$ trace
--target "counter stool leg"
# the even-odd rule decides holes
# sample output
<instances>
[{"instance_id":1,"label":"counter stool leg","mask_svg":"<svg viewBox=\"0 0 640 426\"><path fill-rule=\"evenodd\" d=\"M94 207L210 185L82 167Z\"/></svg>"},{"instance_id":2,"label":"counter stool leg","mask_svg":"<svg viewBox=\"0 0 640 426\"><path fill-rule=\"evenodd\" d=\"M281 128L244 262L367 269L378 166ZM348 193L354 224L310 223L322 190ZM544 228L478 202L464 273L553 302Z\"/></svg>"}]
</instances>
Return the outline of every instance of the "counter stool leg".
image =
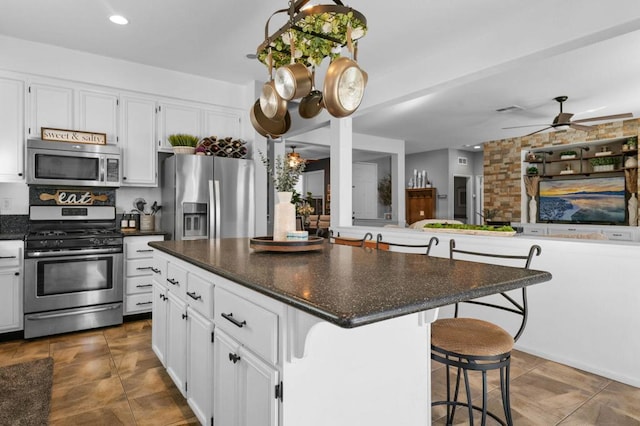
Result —
<instances>
[{"instance_id":1,"label":"counter stool leg","mask_svg":"<svg viewBox=\"0 0 640 426\"><path fill-rule=\"evenodd\" d=\"M470 425L471 426L473 426L474 422L473 415L473 407L472 403L470 386L469 382L468 371L467 369L463 369L465 388L467 395L467 403ZM484 421L483 424L484 426Z\"/></svg>"},{"instance_id":2,"label":"counter stool leg","mask_svg":"<svg viewBox=\"0 0 640 426\"><path fill-rule=\"evenodd\" d=\"M482 369L483 394L482 409L482 420L481 424L484 425L486 424L487 410L487 403L488 405L487 396L487 371Z\"/></svg>"},{"instance_id":3,"label":"counter stool leg","mask_svg":"<svg viewBox=\"0 0 640 426\"><path fill-rule=\"evenodd\" d=\"M506 423L509 426L513 425L512 415L510 403L510 362L506 366L500 369L501 390Z\"/></svg>"}]
</instances>

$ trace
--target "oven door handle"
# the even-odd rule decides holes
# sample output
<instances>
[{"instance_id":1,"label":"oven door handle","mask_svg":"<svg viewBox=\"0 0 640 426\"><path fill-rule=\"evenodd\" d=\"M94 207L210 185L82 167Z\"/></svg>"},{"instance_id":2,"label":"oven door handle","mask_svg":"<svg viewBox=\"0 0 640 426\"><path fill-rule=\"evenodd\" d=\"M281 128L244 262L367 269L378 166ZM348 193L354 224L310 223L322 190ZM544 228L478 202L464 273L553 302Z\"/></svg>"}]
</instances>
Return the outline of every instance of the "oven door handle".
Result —
<instances>
[{"instance_id":1,"label":"oven door handle","mask_svg":"<svg viewBox=\"0 0 640 426\"><path fill-rule=\"evenodd\" d=\"M42 258L49 257L68 256L70 255L79 256L95 254L102 254L119 253L123 250L119 247L113 247L111 248L87 249L71 250L49 251L27 251L27 257L33 257Z\"/></svg>"},{"instance_id":2,"label":"oven door handle","mask_svg":"<svg viewBox=\"0 0 640 426\"><path fill-rule=\"evenodd\" d=\"M87 309L68 312L49 313L37 314L33 314L29 315L29 320L43 320L62 317L80 315L91 313L113 310L121 308L121 304L115 305L100 307L91 308Z\"/></svg>"}]
</instances>

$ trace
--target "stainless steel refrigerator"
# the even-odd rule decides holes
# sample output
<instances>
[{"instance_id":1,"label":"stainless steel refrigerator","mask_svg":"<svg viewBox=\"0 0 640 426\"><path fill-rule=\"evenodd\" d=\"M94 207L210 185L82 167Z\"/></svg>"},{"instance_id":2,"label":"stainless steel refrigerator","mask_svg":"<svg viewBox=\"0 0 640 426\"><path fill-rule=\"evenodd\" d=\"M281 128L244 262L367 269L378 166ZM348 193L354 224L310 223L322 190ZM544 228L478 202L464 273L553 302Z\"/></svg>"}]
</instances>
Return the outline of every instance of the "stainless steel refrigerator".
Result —
<instances>
[{"instance_id":1,"label":"stainless steel refrigerator","mask_svg":"<svg viewBox=\"0 0 640 426\"><path fill-rule=\"evenodd\" d=\"M162 201L161 222L162 230L170 234L170 238L176 240L224 238L229 237L253 237L255 232L255 213L254 168L253 161L248 160L195 155L178 155L166 158L163 163L161 184L162 188Z\"/></svg>"}]
</instances>

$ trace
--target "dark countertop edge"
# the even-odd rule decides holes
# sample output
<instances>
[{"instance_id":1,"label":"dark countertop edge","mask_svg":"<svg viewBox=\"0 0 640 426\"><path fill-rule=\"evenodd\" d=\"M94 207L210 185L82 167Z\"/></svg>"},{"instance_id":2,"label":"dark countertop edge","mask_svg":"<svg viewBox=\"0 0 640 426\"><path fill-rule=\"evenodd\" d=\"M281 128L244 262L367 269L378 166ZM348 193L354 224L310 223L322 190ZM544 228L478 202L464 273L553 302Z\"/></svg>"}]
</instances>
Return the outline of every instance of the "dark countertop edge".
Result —
<instances>
[{"instance_id":1,"label":"dark countertop edge","mask_svg":"<svg viewBox=\"0 0 640 426\"><path fill-rule=\"evenodd\" d=\"M149 246L232 281L238 284L317 317L344 328L353 328L406 315L420 312L444 306L463 301L516 289L543 282L549 281L552 277L549 272L535 270L531 270L539 273L539 275L515 282L507 282L490 290L476 289L430 303L426 301L423 303L411 305L392 310L379 311L371 314L357 317L338 317L296 298L283 293L271 291L263 287L247 281L224 270L215 267L209 264L197 261L179 252L171 250L159 244L160 242L150 242Z\"/></svg>"},{"instance_id":2,"label":"dark countertop edge","mask_svg":"<svg viewBox=\"0 0 640 426\"><path fill-rule=\"evenodd\" d=\"M1 234L0 235L0 240L24 240L25 236L25 234L21 233L3 233Z\"/></svg>"},{"instance_id":3,"label":"dark countertop edge","mask_svg":"<svg viewBox=\"0 0 640 426\"><path fill-rule=\"evenodd\" d=\"M142 231L136 230L138 231L121 231L124 237L133 236L148 236L161 235L165 236L165 239L169 234L169 233L162 231Z\"/></svg>"}]
</instances>

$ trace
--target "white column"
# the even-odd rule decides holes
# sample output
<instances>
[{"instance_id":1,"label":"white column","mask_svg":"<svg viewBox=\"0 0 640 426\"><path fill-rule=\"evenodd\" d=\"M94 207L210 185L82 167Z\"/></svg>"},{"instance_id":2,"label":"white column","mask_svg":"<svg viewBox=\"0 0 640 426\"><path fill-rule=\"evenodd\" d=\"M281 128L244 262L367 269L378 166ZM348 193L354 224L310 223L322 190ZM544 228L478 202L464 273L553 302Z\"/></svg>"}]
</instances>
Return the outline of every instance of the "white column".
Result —
<instances>
[{"instance_id":1,"label":"white column","mask_svg":"<svg viewBox=\"0 0 640 426\"><path fill-rule=\"evenodd\" d=\"M330 122L330 157L331 207L331 227L340 226L352 226L352 168L352 119L348 117L339 119L333 117Z\"/></svg>"}]
</instances>

